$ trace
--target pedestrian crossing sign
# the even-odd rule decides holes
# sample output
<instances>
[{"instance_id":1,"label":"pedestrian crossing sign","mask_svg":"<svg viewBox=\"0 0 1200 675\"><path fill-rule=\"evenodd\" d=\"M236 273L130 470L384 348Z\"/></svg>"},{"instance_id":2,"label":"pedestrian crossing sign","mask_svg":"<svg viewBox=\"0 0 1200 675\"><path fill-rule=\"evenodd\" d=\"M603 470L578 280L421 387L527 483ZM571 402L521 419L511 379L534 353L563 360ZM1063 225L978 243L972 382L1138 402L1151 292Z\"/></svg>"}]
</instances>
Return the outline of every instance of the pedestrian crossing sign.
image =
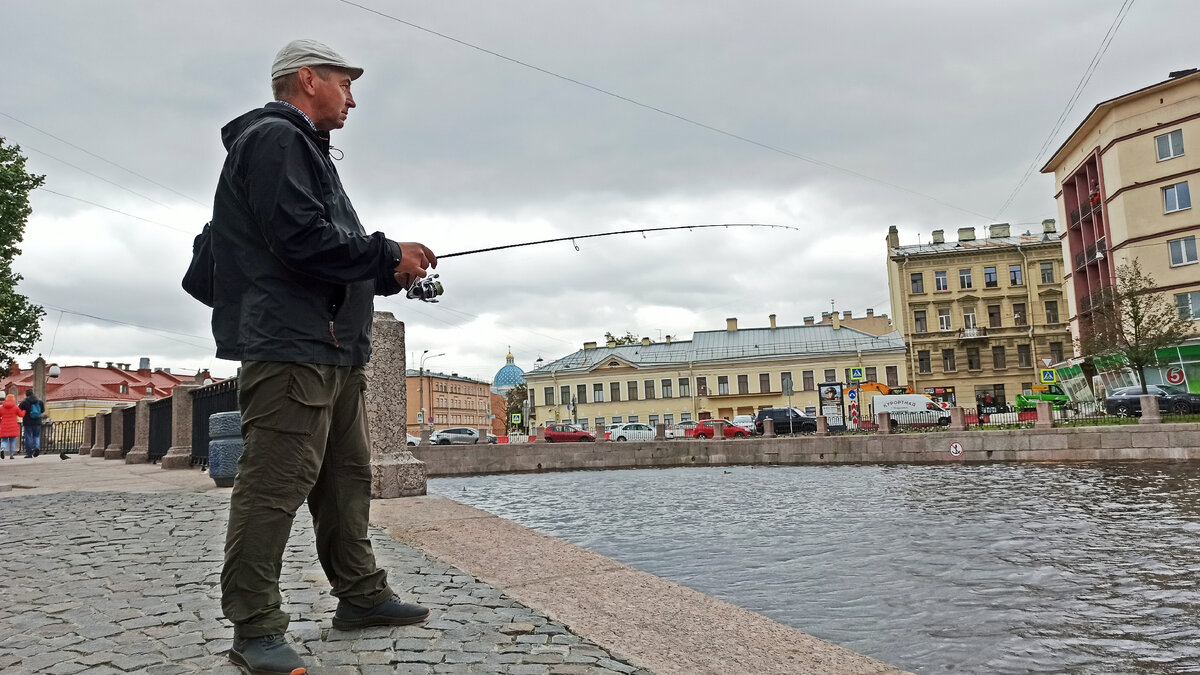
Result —
<instances>
[{"instance_id":1,"label":"pedestrian crossing sign","mask_svg":"<svg viewBox=\"0 0 1200 675\"><path fill-rule=\"evenodd\" d=\"M865 380L864 368L860 367L855 367L850 369L850 380L854 382L860 382Z\"/></svg>"},{"instance_id":2,"label":"pedestrian crossing sign","mask_svg":"<svg viewBox=\"0 0 1200 675\"><path fill-rule=\"evenodd\" d=\"M522 416L520 413L513 413L511 416L511 423L518 426L521 422Z\"/></svg>"},{"instance_id":3,"label":"pedestrian crossing sign","mask_svg":"<svg viewBox=\"0 0 1200 675\"><path fill-rule=\"evenodd\" d=\"M1040 369L1040 383L1045 384L1053 384L1057 382L1057 377L1055 369L1044 368L1046 369Z\"/></svg>"}]
</instances>

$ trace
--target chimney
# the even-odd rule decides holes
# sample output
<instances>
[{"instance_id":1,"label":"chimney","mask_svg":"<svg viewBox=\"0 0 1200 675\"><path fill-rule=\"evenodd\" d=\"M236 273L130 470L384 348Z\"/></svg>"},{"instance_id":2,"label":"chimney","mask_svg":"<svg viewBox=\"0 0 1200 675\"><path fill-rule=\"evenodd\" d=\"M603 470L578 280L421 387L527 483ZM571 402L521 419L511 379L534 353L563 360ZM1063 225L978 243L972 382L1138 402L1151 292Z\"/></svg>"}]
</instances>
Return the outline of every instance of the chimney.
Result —
<instances>
[{"instance_id":1,"label":"chimney","mask_svg":"<svg viewBox=\"0 0 1200 675\"><path fill-rule=\"evenodd\" d=\"M144 370L148 370L150 367L150 359L147 357L141 357L139 361L138 371Z\"/></svg>"},{"instance_id":2,"label":"chimney","mask_svg":"<svg viewBox=\"0 0 1200 675\"><path fill-rule=\"evenodd\" d=\"M1001 223L999 224L993 224L989 226L989 238L1002 238L1010 236L1010 224L1006 223Z\"/></svg>"},{"instance_id":3,"label":"chimney","mask_svg":"<svg viewBox=\"0 0 1200 675\"><path fill-rule=\"evenodd\" d=\"M840 330L841 326L840 318L838 312L832 312L831 317L832 325L834 330Z\"/></svg>"},{"instance_id":4,"label":"chimney","mask_svg":"<svg viewBox=\"0 0 1200 675\"><path fill-rule=\"evenodd\" d=\"M107 362L106 363L106 368L112 368L113 364L113 362L109 361Z\"/></svg>"},{"instance_id":5,"label":"chimney","mask_svg":"<svg viewBox=\"0 0 1200 675\"><path fill-rule=\"evenodd\" d=\"M595 350L597 347L597 343L593 341L591 342L585 342L583 346L584 350Z\"/></svg>"},{"instance_id":6,"label":"chimney","mask_svg":"<svg viewBox=\"0 0 1200 675\"><path fill-rule=\"evenodd\" d=\"M898 228L894 225L889 227L887 238L887 244L890 249L899 248Z\"/></svg>"},{"instance_id":7,"label":"chimney","mask_svg":"<svg viewBox=\"0 0 1200 675\"><path fill-rule=\"evenodd\" d=\"M852 310L844 310L843 313L842 319L845 320L852 318Z\"/></svg>"},{"instance_id":8,"label":"chimney","mask_svg":"<svg viewBox=\"0 0 1200 675\"><path fill-rule=\"evenodd\" d=\"M1046 219L1042 221L1043 233L1056 233L1056 221L1053 219Z\"/></svg>"},{"instance_id":9,"label":"chimney","mask_svg":"<svg viewBox=\"0 0 1200 675\"><path fill-rule=\"evenodd\" d=\"M830 312L824 312L824 310L821 314L822 323L824 323L826 319L830 318Z\"/></svg>"},{"instance_id":10,"label":"chimney","mask_svg":"<svg viewBox=\"0 0 1200 675\"><path fill-rule=\"evenodd\" d=\"M770 328L773 329L777 328L776 318L776 314L769 314L769 320Z\"/></svg>"},{"instance_id":11,"label":"chimney","mask_svg":"<svg viewBox=\"0 0 1200 675\"><path fill-rule=\"evenodd\" d=\"M609 339L606 343L606 347L610 348L611 349L616 347L617 345L615 340L614 340Z\"/></svg>"},{"instance_id":12,"label":"chimney","mask_svg":"<svg viewBox=\"0 0 1200 675\"><path fill-rule=\"evenodd\" d=\"M93 366L94 368L98 368L99 366L99 361L93 361Z\"/></svg>"},{"instance_id":13,"label":"chimney","mask_svg":"<svg viewBox=\"0 0 1200 675\"><path fill-rule=\"evenodd\" d=\"M944 243L944 230L933 230L932 233L932 243L936 244L940 244Z\"/></svg>"},{"instance_id":14,"label":"chimney","mask_svg":"<svg viewBox=\"0 0 1200 675\"><path fill-rule=\"evenodd\" d=\"M672 340L672 336L666 334L665 339L666 344L671 344Z\"/></svg>"},{"instance_id":15,"label":"chimney","mask_svg":"<svg viewBox=\"0 0 1200 675\"><path fill-rule=\"evenodd\" d=\"M644 346L648 346L652 343L649 337L642 337L641 341L641 345Z\"/></svg>"},{"instance_id":16,"label":"chimney","mask_svg":"<svg viewBox=\"0 0 1200 675\"><path fill-rule=\"evenodd\" d=\"M803 324L809 326L814 325L815 317L813 316L807 316L803 318Z\"/></svg>"},{"instance_id":17,"label":"chimney","mask_svg":"<svg viewBox=\"0 0 1200 675\"><path fill-rule=\"evenodd\" d=\"M161 368L162 372L169 375L170 373L171 375L171 369L169 368Z\"/></svg>"},{"instance_id":18,"label":"chimney","mask_svg":"<svg viewBox=\"0 0 1200 675\"><path fill-rule=\"evenodd\" d=\"M727 318L727 332L737 332L737 320L736 316L731 318Z\"/></svg>"},{"instance_id":19,"label":"chimney","mask_svg":"<svg viewBox=\"0 0 1200 675\"><path fill-rule=\"evenodd\" d=\"M868 308L866 311L866 316L867 318L871 318L874 316L874 312L873 308Z\"/></svg>"},{"instance_id":20,"label":"chimney","mask_svg":"<svg viewBox=\"0 0 1200 675\"><path fill-rule=\"evenodd\" d=\"M975 227L958 228L958 241L960 242L975 241Z\"/></svg>"}]
</instances>

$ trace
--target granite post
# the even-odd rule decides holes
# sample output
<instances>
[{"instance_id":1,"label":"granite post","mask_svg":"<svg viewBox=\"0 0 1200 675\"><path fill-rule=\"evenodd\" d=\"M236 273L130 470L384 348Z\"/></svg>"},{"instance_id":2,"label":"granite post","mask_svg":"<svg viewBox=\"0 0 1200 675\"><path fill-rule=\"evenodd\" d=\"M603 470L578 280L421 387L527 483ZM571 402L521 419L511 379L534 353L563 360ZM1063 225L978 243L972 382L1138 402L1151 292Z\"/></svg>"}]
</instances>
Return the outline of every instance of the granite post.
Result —
<instances>
[{"instance_id":1,"label":"granite post","mask_svg":"<svg viewBox=\"0 0 1200 675\"><path fill-rule=\"evenodd\" d=\"M147 396L139 400L135 405L135 423L134 442L132 447L125 457L126 464L146 463L149 461L149 423L150 417L149 404L153 401L153 397Z\"/></svg>"},{"instance_id":2,"label":"granite post","mask_svg":"<svg viewBox=\"0 0 1200 675\"><path fill-rule=\"evenodd\" d=\"M191 454L193 403L191 392L199 388L197 384L178 384L172 391L171 397L172 431L172 444L160 462L161 468L166 470L185 469L191 465Z\"/></svg>"},{"instance_id":3,"label":"granite post","mask_svg":"<svg viewBox=\"0 0 1200 675\"><path fill-rule=\"evenodd\" d=\"M377 500L426 494L426 466L408 451L406 441L406 369L404 324L396 319L391 312L377 312L373 315L370 360L364 370L366 382L365 407L372 447L371 458L371 496ZM426 432L423 428L422 439L426 438Z\"/></svg>"},{"instance_id":4,"label":"granite post","mask_svg":"<svg viewBox=\"0 0 1200 675\"><path fill-rule=\"evenodd\" d=\"M85 417L84 426L84 439L77 452L81 455L90 455L90 450L95 441L96 415Z\"/></svg>"},{"instance_id":5,"label":"granite post","mask_svg":"<svg viewBox=\"0 0 1200 675\"><path fill-rule=\"evenodd\" d=\"M1156 396L1148 394L1140 395L1141 415L1139 422L1141 424L1157 424L1162 422L1159 400Z\"/></svg>"},{"instance_id":6,"label":"granite post","mask_svg":"<svg viewBox=\"0 0 1200 675\"><path fill-rule=\"evenodd\" d=\"M966 429L965 412L963 408L958 406L949 408L950 416L950 423L948 427L948 431L965 431Z\"/></svg>"},{"instance_id":7,"label":"granite post","mask_svg":"<svg viewBox=\"0 0 1200 675\"><path fill-rule=\"evenodd\" d=\"M776 436L773 418L768 415L762 419L763 427L763 438L772 438Z\"/></svg>"},{"instance_id":8,"label":"granite post","mask_svg":"<svg viewBox=\"0 0 1200 675\"><path fill-rule=\"evenodd\" d=\"M1048 429L1053 428L1054 415L1052 402L1046 401L1036 401L1036 410L1037 416L1034 427L1038 429Z\"/></svg>"},{"instance_id":9,"label":"granite post","mask_svg":"<svg viewBox=\"0 0 1200 675\"><path fill-rule=\"evenodd\" d=\"M107 445L103 457L108 460L122 459L122 450L124 439L124 416L126 408L133 407L129 404L120 404L112 408L110 415L110 431Z\"/></svg>"},{"instance_id":10,"label":"granite post","mask_svg":"<svg viewBox=\"0 0 1200 675\"><path fill-rule=\"evenodd\" d=\"M655 441L666 441L666 425L663 423L659 423L655 425Z\"/></svg>"},{"instance_id":11,"label":"granite post","mask_svg":"<svg viewBox=\"0 0 1200 675\"><path fill-rule=\"evenodd\" d=\"M717 420L713 424L713 432L715 440L726 440L725 429L725 422Z\"/></svg>"},{"instance_id":12,"label":"granite post","mask_svg":"<svg viewBox=\"0 0 1200 675\"><path fill-rule=\"evenodd\" d=\"M815 417L816 423L816 430L814 434L816 436L824 437L829 435L827 418L823 415L819 415Z\"/></svg>"},{"instance_id":13,"label":"granite post","mask_svg":"<svg viewBox=\"0 0 1200 675\"><path fill-rule=\"evenodd\" d=\"M890 413L886 412L881 412L876 414L878 427L876 433L885 435L893 433L891 426L891 420Z\"/></svg>"},{"instance_id":14,"label":"granite post","mask_svg":"<svg viewBox=\"0 0 1200 675\"><path fill-rule=\"evenodd\" d=\"M109 434L111 414L108 410L96 413L96 426L94 442L88 454L93 457L103 457Z\"/></svg>"}]
</instances>

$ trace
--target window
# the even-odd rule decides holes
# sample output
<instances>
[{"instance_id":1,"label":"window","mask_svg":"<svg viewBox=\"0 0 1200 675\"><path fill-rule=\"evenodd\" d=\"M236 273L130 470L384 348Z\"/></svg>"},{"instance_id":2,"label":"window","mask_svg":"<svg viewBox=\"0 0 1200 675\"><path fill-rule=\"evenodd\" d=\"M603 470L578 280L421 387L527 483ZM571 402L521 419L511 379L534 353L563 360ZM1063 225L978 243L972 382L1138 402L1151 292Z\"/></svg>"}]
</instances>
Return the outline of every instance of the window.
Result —
<instances>
[{"instance_id":1,"label":"window","mask_svg":"<svg viewBox=\"0 0 1200 675\"><path fill-rule=\"evenodd\" d=\"M917 333L923 333L927 332L926 312L923 310L914 311L914 331Z\"/></svg>"},{"instance_id":2,"label":"window","mask_svg":"<svg viewBox=\"0 0 1200 675\"><path fill-rule=\"evenodd\" d=\"M659 415L653 414L648 416L648 422L652 428L656 427L659 422Z\"/></svg>"},{"instance_id":3,"label":"window","mask_svg":"<svg viewBox=\"0 0 1200 675\"><path fill-rule=\"evenodd\" d=\"M969 347L966 349L968 370L981 370L981 365L980 352L978 347Z\"/></svg>"},{"instance_id":4,"label":"window","mask_svg":"<svg viewBox=\"0 0 1200 675\"><path fill-rule=\"evenodd\" d=\"M927 350L922 350L918 352L918 368L920 373L930 373L931 369L930 352Z\"/></svg>"},{"instance_id":5,"label":"window","mask_svg":"<svg viewBox=\"0 0 1200 675\"><path fill-rule=\"evenodd\" d=\"M691 396L690 391L690 378L679 378L678 380L679 396L686 398Z\"/></svg>"},{"instance_id":6,"label":"window","mask_svg":"<svg viewBox=\"0 0 1200 675\"><path fill-rule=\"evenodd\" d=\"M985 288L994 288L998 287L997 267L985 267L984 272Z\"/></svg>"},{"instance_id":7,"label":"window","mask_svg":"<svg viewBox=\"0 0 1200 675\"><path fill-rule=\"evenodd\" d=\"M543 405L550 406L555 405L554 400L555 396L554 389L551 385L551 387L544 387L544 398Z\"/></svg>"},{"instance_id":8,"label":"window","mask_svg":"<svg viewBox=\"0 0 1200 675\"><path fill-rule=\"evenodd\" d=\"M560 402L562 405L566 405L570 403L570 398L571 398L569 385L565 385L560 387Z\"/></svg>"},{"instance_id":9,"label":"window","mask_svg":"<svg viewBox=\"0 0 1200 675\"><path fill-rule=\"evenodd\" d=\"M815 391L815 382L814 371L810 370L807 370L802 372L803 382L803 391Z\"/></svg>"},{"instance_id":10,"label":"window","mask_svg":"<svg viewBox=\"0 0 1200 675\"><path fill-rule=\"evenodd\" d=\"M611 382L609 387L610 391L610 400L613 402L621 402L620 382Z\"/></svg>"},{"instance_id":11,"label":"window","mask_svg":"<svg viewBox=\"0 0 1200 675\"><path fill-rule=\"evenodd\" d=\"M1032 363L1031 346L1027 344L1017 345L1018 353L1018 368L1032 368Z\"/></svg>"},{"instance_id":12,"label":"window","mask_svg":"<svg viewBox=\"0 0 1200 675\"><path fill-rule=\"evenodd\" d=\"M1195 319L1200 318L1200 292L1189 292L1175 295L1176 303L1180 317L1184 319Z\"/></svg>"},{"instance_id":13,"label":"window","mask_svg":"<svg viewBox=\"0 0 1200 675\"><path fill-rule=\"evenodd\" d=\"M975 329L977 326L976 316L974 307L972 307L963 309L963 329Z\"/></svg>"},{"instance_id":14,"label":"window","mask_svg":"<svg viewBox=\"0 0 1200 675\"><path fill-rule=\"evenodd\" d=\"M628 418L628 423L637 423L641 420L639 420L639 416L635 415L630 415Z\"/></svg>"},{"instance_id":15,"label":"window","mask_svg":"<svg viewBox=\"0 0 1200 675\"><path fill-rule=\"evenodd\" d=\"M939 331L950 331L952 326L951 323L950 309L939 309L938 311Z\"/></svg>"},{"instance_id":16,"label":"window","mask_svg":"<svg viewBox=\"0 0 1200 675\"><path fill-rule=\"evenodd\" d=\"M581 418L580 421L580 425L583 430L589 430L589 422L587 418Z\"/></svg>"},{"instance_id":17,"label":"window","mask_svg":"<svg viewBox=\"0 0 1200 675\"><path fill-rule=\"evenodd\" d=\"M602 383L594 383L593 386L593 402L600 403L604 402L604 389Z\"/></svg>"},{"instance_id":18,"label":"window","mask_svg":"<svg viewBox=\"0 0 1200 675\"><path fill-rule=\"evenodd\" d=\"M730 393L728 376L718 376L718 395L727 395Z\"/></svg>"},{"instance_id":19,"label":"window","mask_svg":"<svg viewBox=\"0 0 1200 675\"><path fill-rule=\"evenodd\" d=\"M680 414L680 421L683 422L692 421L691 412L684 412Z\"/></svg>"},{"instance_id":20,"label":"window","mask_svg":"<svg viewBox=\"0 0 1200 675\"><path fill-rule=\"evenodd\" d=\"M1015 286L1023 285L1023 274L1021 265L1009 265L1010 281L1010 285Z\"/></svg>"},{"instance_id":21,"label":"window","mask_svg":"<svg viewBox=\"0 0 1200 675\"><path fill-rule=\"evenodd\" d=\"M942 349L943 371L946 372L953 372L956 370L955 359L955 349Z\"/></svg>"},{"instance_id":22,"label":"window","mask_svg":"<svg viewBox=\"0 0 1200 675\"><path fill-rule=\"evenodd\" d=\"M1028 324L1028 318L1026 312L1026 307L1025 303L1014 303L1013 305L1014 325L1019 326L1024 326Z\"/></svg>"},{"instance_id":23,"label":"window","mask_svg":"<svg viewBox=\"0 0 1200 675\"><path fill-rule=\"evenodd\" d=\"M1006 355L1004 346L992 346L992 352L993 368L998 370L1001 369L1006 369Z\"/></svg>"},{"instance_id":24,"label":"window","mask_svg":"<svg viewBox=\"0 0 1200 675\"><path fill-rule=\"evenodd\" d=\"M1045 301L1045 308L1046 324L1054 324L1059 323L1059 316L1058 312L1057 301Z\"/></svg>"},{"instance_id":25,"label":"window","mask_svg":"<svg viewBox=\"0 0 1200 675\"><path fill-rule=\"evenodd\" d=\"M1187 181L1163 188L1164 206L1164 213L1169 213L1187 209L1191 207L1188 184Z\"/></svg>"},{"instance_id":26,"label":"window","mask_svg":"<svg viewBox=\"0 0 1200 675\"><path fill-rule=\"evenodd\" d=\"M1041 283L1046 284L1054 283L1055 281L1054 266L1052 262L1042 262L1040 265Z\"/></svg>"},{"instance_id":27,"label":"window","mask_svg":"<svg viewBox=\"0 0 1200 675\"><path fill-rule=\"evenodd\" d=\"M886 366L885 368L886 382L887 386L892 387L898 387L898 368L895 366Z\"/></svg>"},{"instance_id":28,"label":"window","mask_svg":"<svg viewBox=\"0 0 1200 675\"><path fill-rule=\"evenodd\" d=\"M651 400L655 399L655 384L654 380L644 380L643 385L644 399Z\"/></svg>"},{"instance_id":29,"label":"window","mask_svg":"<svg viewBox=\"0 0 1200 675\"><path fill-rule=\"evenodd\" d=\"M1000 305L989 305L988 307L989 327L994 328L998 328L1002 326L1001 309Z\"/></svg>"},{"instance_id":30,"label":"window","mask_svg":"<svg viewBox=\"0 0 1200 675\"><path fill-rule=\"evenodd\" d=\"M1168 241L1170 256L1170 263L1173 267L1197 262L1196 241L1194 236L1187 237Z\"/></svg>"},{"instance_id":31,"label":"window","mask_svg":"<svg viewBox=\"0 0 1200 675\"><path fill-rule=\"evenodd\" d=\"M749 394L748 375L740 374L737 377L738 394Z\"/></svg>"},{"instance_id":32,"label":"window","mask_svg":"<svg viewBox=\"0 0 1200 675\"><path fill-rule=\"evenodd\" d=\"M827 383L836 381L836 373L835 369L824 369L824 379L823 381Z\"/></svg>"},{"instance_id":33,"label":"window","mask_svg":"<svg viewBox=\"0 0 1200 675\"><path fill-rule=\"evenodd\" d=\"M759 389L760 393L767 393L771 391L770 377L770 373L760 373L759 378Z\"/></svg>"},{"instance_id":34,"label":"window","mask_svg":"<svg viewBox=\"0 0 1200 675\"><path fill-rule=\"evenodd\" d=\"M638 401L638 386L636 381L627 381L627 385L628 401Z\"/></svg>"},{"instance_id":35,"label":"window","mask_svg":"<svg viewBox=\"0 0 1200 675\"><path fill-rule=\"evenodd\" d=\"M1182 135L1182 129L1178 129L1171 132L1155 137L1158 161L1163 161L1184 155L1184 149Z\"/></svg>"},{"instance_id":36,"label":"window","mask_svg":"<svg viewBox=\"0 0 1200 675\"><path fill-rule=\"evenodd\" d=\"M867 381L873 382L877 382L877 367L866 367L865 373Z\"/></svg>"},{"instance_id":37,"label":"window","mask_svg":"<svg viewBox=\"0 0 1200 675\"><path fill-rule=\"evenodd\" d=\"M663 415L663 423L668 426L674 425L674 414L668 413Z\"/></svg>"},{"instance_id":38,"label":"window","mask_svg":"<svg viewBox=\"0 0 1200 675\"><path fill-rule=\"evenodd\" d=\"M972 282L972 269L959 269L960 285L960 289L970 289L973 287Z\"/></svg>"},{"instance_id":39,"label":"window","mask_svg":"<svg viewBox=\"0 0 1200 675\"><path fill-rule=\"evenodd\" d=\"M672 398L672 382L671 378L661 379L661 392L662 398Z\"/></svg>"},{"instance_id":40,"label":"window","mask_svg":"<svg viewBox=\"0 0 1200 675\"><path fill-rule=\"evenodd\" d=\"M697 377L696 380L697 392L699 396L708 396L707 381L706 377Z\"/></svg>"},{"instance_id":41,"label":"window","mask_svg":"<svg viewBox=\"0 0 1200 675\"><path fill-rule=\"evenodd\" d=\"M911 293L915 294L924 293L923 282L923 273L913 273L910 275L911 285Z\"/></svg>"},{"instance_id":42,"label":"window","mask_svg":"<svg viewBox=\"0 0 1200 675\"><path fill-rule=\"evenodd\" d=\"M948 280L946 271L935 271L935 291L948 291Z\"/></svg>"},{"instance_id":43,"label":"window","mask_svg":"<svg viewBox=\"0 0 1200 675\"><path fill-rule=\"evenodd\" d=\"M844 378L843 382L850 383L851 381L851 368L844 368Z\"/></svg>"},{"instance_id":44,"label":"window","mask_svg":"<svg viewBox=\"0 0 1200 675\"><path fill-rule=\"evenodd\" d=\"M623 418L620 416L616 416L612 417L612 424L615 425L620 424L623 422Z\"/></svg>"},{"instance_id":45,"label":"window","mask_svg":"<svg viewBox=\"0 0 1200 675\"><path fill-rule=\"evenodd\" d=\"M1051 342L1049 344L1050 356L1052 364L1061 362L1064 360L1063 353L1063 342Z\"/></svg>"}]
</instances>

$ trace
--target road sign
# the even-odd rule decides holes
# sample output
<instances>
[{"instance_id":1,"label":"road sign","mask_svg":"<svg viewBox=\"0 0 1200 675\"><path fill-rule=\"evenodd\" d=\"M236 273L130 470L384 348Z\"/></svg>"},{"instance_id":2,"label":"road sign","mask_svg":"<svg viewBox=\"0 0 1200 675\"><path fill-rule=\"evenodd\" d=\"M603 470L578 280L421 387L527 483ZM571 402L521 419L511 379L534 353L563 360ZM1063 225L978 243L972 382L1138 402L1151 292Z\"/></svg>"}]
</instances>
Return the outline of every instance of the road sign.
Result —
<instances>
[{"instance_id":1,"label":"road sign","mask_svg":"<svg viewBox=\"0 0 1200 675\"><path fill-rule=\"evenodd\" d=\"M955 441L950 444L949 449L950 454L955 457L960 457L963 453L963 447L961 443Z\"/></svg>"},{"instance_id":2,"label":"road sign","mask_svg":"<svg viewBox=\"0 0 1200 675\"><path fill-rule=\"evenodd\" d=\"M418 424L423 423L423 412L418 412Z\"/></svg>"},{"instance_id":3,"label":"road sign","mask_svg":"<svg viewBox=\"0 0 1200 675\"><path fill-rule=\"evenodd\" d=\"M1057 382L1056 370L1046 368L1048 369L1040 369L1040 383L1045 384L1053 384Z\"/></svg>"},{"instance_id":4,"label":"road sign","mask_svg":"<svg viewBox=\"0 0 1200 675\"><path fill-rule=\"evenodd\" d=\"M1181 385L1185 383L1186 379L1183 369L1178 367L1170 367L1166 373L1166 380L1168 384L1175 385Z\"/></svg>"},{"instance_id":5,"label":"road sign","mask_svg":"<svg viewBox=\"0 0 1200 675\"><path fill-rule=\"evenodd\" d=\"M511 416L511 423L515 425L521 424L522 416L520 413L513 413Z\"/></svg>"},{"instance_id":6,"label":"road sign","mask_svg":"<svg viewBox=\"0 0 1200 675\"><path fill-rule=\"evenodd\" d=\"M852 389L847 394L847 398L852 402L856 401L857 395L857 391Z\"/></svg>"},{"instance_id":7,"label":"road sign","mask_svg":"<svg viewBox=\"0 0 1200 675\"><path fill-rule=\"evenodd\" d=\"M1052 359L1048 357L1043 357L1042 360L1045 366L1048 367L1052 364Z\"/></svg>"},{"instance_id":8,"label":"road sign","mask_svg":"<svg viewBox=\"0 0 1200 675\"><path fill-rule=\"evenodd\" d=\"M784 395L789 397L794 394L792 379L791 379L790 375L783 378L782 382Z\"/></svg>"},{"instance_id":9,"label":"road sign","mask_svg":"<svg viewBox=\"0 0 1200 675\"><path fill-rule=\"evenodd\" d=\"M850 369L850 380L854 382L860 382L865 380L865 369L861 367L854 367Z\"/></svg>"}]
</instances>

